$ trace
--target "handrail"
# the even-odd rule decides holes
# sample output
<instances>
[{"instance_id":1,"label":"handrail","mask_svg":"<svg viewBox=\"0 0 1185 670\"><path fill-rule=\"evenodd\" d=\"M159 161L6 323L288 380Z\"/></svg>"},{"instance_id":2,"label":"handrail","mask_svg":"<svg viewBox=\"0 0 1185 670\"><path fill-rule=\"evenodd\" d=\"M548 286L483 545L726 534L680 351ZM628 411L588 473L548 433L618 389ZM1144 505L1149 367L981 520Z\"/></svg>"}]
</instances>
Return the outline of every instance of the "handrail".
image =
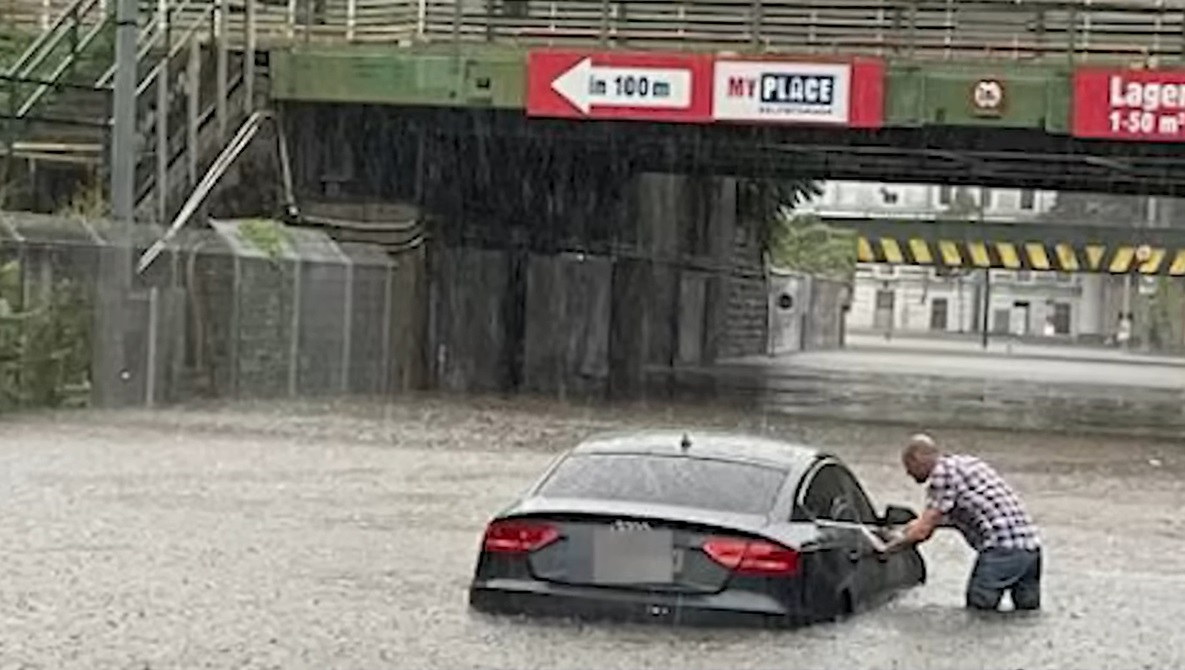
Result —
<instances>
[{"instance_id":1,"label":"handrail","mask_svg":"<svg viewBox=\"0 0 1185 670\"><path fill-rule=\"evenodd\" d=\"M170 46L168 53L162 57L137 86L136 94L137 98L144 93L148 87L155 83L156 79L171 60L180 54L181 50L188 46L190 40L199 35L205 18L212 18L215 9L211 6L202 17L196 17L180 39Z\"/></svg>"},{"instance_id":2,"label":"handrail","mask_svg":"<svg viewBox=\"0 0 1185 670\"><path fill-rule=\"evenodd\" d=\"M178 41L185 42L194 33L197 26L209 16L214 10L211 0L186 0L178 6L168 10L168 26L174 25L173 17L182 15L192 9L200 9L200 13L192 22L192 29L187 31ZM144 60L158 44L170 31L162 30L160 22L152 21L141 36L141 43L137 52L137 62ZM100 86L108 86L113 80L117 66L113 63L100 77L97 83Z\"/></svg>"},{"instance_id":3,"label":"handrail","mask_svg":"<svg viewBox=\"0 0 1185 670\"><path fill-rule=\"evenodd\" d=\"M645 49L701 49L770 52L871 53L927 58L981 57L1038 59L1060 55L1072 59L1158 57L1185 61L1185 0L723 0L381 0L294 0L285 3L256 0L229 0L226 21L232 35L246 34L246 2L254 2L254 29L259 36L274 43L334 42L411 43L489 42L515 45L623 47ZM209 0L174 1L169 15L174 26L197 13L204 16L213 3ZM146 26L140 54L144 58L163 39L157 26ZM71 7L87 7L98 0L75 0ZM17 61L22 67L39 52L34 51ZM61 17L53 24L59 33L65 19ZM48 37L36 43L43 49Z\"/></svg>"},{"instance_id":4,"label":"handrail","mask_svg":"<svg viewBox=\"0 0 1185 670\"><path fill-rule=\"evenodd\" d=\"M998 55L1038 58L1049 54L1154 56L1185 57L1185 5L1181 2L1058 0L846 0L808 1L705 0L698 2L671 0L574 0L521 3L526 12L495 11L516 3L465 3L461 0L425 0L426 18L421 37L424 41L475 41L530 44L580 44L638 48L683 48L694 46L750 51L805 51L839 53L877 52L883 54L902 53L915 56Z\"/></svg>"},{"instance_id":5,"label":"handrail","mask_svg":"<svg viewBox=\"0 0 1185 670\"><path fill-rule=\"evenodd\" d=\"M101 1L99 0L75 0L58 18L49 29L37 38L25 51L15 64L8 69L10 73L25 76L32 74L54 51L70 33L70 29L77 27Z\"/></svg>"},{"instance_id":6,"label":"handrail","mask_svg":"<svg viewBox=\"0 0 1185 670\"><path fill-rule=\"evenodd\" d=\"M71 17L76 16L80 13L79 8L85 3L92 3L97 0L74 0L54 21L51 25L34 40L25 50L18 59L9 66L7 74L18 75L31 59L38 55L48 41L54 39L58 36L58 32Z\"/></svg>"},{"instance_id":7,"label":"handrail","mask_svg":"<svg viewBox=\"0 0 1185 670\"><path fill-rule=\"evenodd\" d=\"M182 208L173 219L163 236L143 253L137 264L136 273L142 273L165 249L168 243L190 219L213 189L255 137L262 126L263 122L272 118L271 113L266 111L255 111L245 120L231 141L226 145L189 196Z\"/></svg>"},{"instance_id":8,"label":"handrail","mask_svg":"<svg viewBox=\"0 0 1185 670\"><path fill-rule=\"evenodd\" d=\"M90 31L86 33L71 52L61 60L59 64L49 76L49 82L40 84L18 109L17 114L18 118L27 115L46 94L60 83L61 78L74 64L80 54L95 40L107 23L106 18L92 27Z\"/></svg>"}]
</instances>

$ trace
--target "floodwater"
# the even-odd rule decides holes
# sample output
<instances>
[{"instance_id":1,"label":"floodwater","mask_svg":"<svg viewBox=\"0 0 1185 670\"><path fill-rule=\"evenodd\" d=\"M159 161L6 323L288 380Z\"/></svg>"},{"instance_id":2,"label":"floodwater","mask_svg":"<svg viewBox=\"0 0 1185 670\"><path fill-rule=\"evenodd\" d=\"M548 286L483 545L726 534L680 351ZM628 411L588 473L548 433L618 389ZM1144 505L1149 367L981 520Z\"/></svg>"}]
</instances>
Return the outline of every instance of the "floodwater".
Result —
<instances>
[{"instance_id":1,"label":"floodwater","mask_svg":"<svg viewBox=\"0 0 1185 670\"><path fill-rule=\"evenodd\" d=\"M906 436L902 428L816 423L690 407L598 408L527 400L410 398L396 404L264 405L110 414L79 412L0 420L0 668L652 668L1124 668L1185 668L1185 579L1184 452L1169 442L943 430L937 436L950 447L990 458L1024 495L1046 534L1046 610L1034 617L970 617L959 607L971 556L955 536L941 536L925 547L931 581L883 608L842 623L789 632L712 631L632 625L583 625L498 619L469 614L464 597L484 521L530 482L558 451L589 432L635 426L709 426L764 431L830 447L851 463L879 504L920 502L921 492L897 468L897 447Z\"/></svg>"}]
</instances>

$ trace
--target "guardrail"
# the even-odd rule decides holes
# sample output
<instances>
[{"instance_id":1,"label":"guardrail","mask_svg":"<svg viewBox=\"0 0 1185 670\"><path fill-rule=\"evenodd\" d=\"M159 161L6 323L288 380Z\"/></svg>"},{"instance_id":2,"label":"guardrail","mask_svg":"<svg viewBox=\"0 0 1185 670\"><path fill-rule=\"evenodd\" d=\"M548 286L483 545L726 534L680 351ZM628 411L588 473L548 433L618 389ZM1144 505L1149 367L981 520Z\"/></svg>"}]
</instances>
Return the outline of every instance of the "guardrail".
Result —
<instances>
[{"instance_id":1,"label":"guardrail","mask_svg":"<svg viewBox=\"0 0 1185 670\"><path fill-rule=\"evenodd\" d=\"M492 42L516 45L591 46L649 49L721 49L762 52L861 53L928 58L1091 59L1142 58L1185 59L1185 0L828 0L820 2L788 0L225 0L231 36L246 34L247 2L253 2L255 31L262 43L305 42L421 43ZM51 24L45 16L36 19L41 25ZM30 16L28 0L21 16ZM155 3L145 1L146 14Z\"/></svg>"}]
</instances>

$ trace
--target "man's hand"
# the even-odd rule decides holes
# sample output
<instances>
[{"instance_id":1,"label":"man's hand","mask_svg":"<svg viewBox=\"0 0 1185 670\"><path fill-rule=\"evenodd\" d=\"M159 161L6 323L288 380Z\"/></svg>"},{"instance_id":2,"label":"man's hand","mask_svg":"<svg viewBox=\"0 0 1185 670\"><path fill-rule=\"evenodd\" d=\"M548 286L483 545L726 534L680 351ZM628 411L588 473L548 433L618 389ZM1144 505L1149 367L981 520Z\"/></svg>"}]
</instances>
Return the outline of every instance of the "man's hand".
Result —
<instances>
[{"instance_id":1,"label":"man's hand","mask_svg":"<svg viewBox=\"0 0 1185 670\"><path fill-rule=\"evenodd\" d=\"M938 510L927 508L920 517L907 524L900 535L886 544L882 553L889 553L924 542L930 538L937 527L942 523L943 516Z\"/></svg>"}]
</instances>

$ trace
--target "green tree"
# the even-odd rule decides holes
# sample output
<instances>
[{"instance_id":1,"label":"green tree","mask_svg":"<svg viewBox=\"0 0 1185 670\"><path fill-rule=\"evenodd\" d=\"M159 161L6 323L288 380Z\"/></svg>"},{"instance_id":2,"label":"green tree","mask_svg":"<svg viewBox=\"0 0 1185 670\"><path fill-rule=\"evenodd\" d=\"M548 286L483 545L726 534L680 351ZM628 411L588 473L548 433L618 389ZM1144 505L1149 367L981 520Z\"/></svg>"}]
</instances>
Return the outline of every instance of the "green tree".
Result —
<instances>
[{"instance_id":1,"label":"green tree","mask_svg":"<svg viewBox=\"0 0 1185 670\"><path fill-rule=\"evenodd\" d=\"M857 260L856 251L856 236L854 232L826 225L815 214L803 214L795 215L784 211L779 216L774 227L769 251L772 262L779 267L844 281L850 280L854 273Z\"/></svg>"},{"instance_id":2,"label":"green tree","mask_svg":"<svg viewBox=\"0 0 1185 670\"><path fill-rule=\"evenodd\" d=\"M778 267L844 280L850 279L854 273L856 261L855 235L851 232L826 225L815 215L794 215L793 210L804 202L823 193L819 183L812 180L751 179L742 181L738 187L738 209L743 219L757 224L762 247Z\"/></svg>"}]
</instances>

